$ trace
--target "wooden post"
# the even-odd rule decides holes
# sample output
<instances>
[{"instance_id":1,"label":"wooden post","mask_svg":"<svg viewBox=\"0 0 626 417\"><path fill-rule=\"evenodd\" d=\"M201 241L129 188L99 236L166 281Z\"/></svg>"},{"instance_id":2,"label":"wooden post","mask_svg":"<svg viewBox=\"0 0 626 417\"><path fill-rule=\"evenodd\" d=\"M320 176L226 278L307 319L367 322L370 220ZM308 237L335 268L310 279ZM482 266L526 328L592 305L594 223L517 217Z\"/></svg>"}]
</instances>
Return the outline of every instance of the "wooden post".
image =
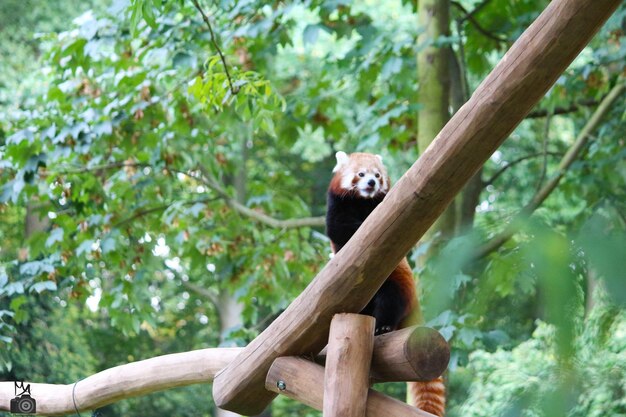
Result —
<instances>
[{"instance_id":1,"label":"wooden post","mask_svg":"<svg viewBox=\"0 0 626 417\"><path fill-rule=\"evenodd\" d=\"M340 312L358 312L366 305L389 274L438 217L459 191L545 93L621 2L621 0L553 0L536 20L515 43L470 99L451 119L425 152L390 191L385 199L366 220L352 238L326 266L298 298L224 370L216 376L213 387L214 400L219 407L247 415L259 414L275 396L263 389L263 382L271 364L277 357L316 353L323 347L332 316Z\"/></svg>"},{"instance_id":2,"label":"wooden post","mask_svg":"<svg viewBox=\"0 0 626 417\"><path fill-rule=\"evenodd\" d=\"M374 317L356 314L336 314L331 322L324 380L323 417L365 417L366 403L369 386L369 373L374 341L375 321Z\"/></svg>"},{"instance_id":3,"label":"wooden post","mask_svg":"<svg viewBox=\"0 0 626 417\"><path fill-rule=\"evenodd\" d=\"M266 389L276 394L281 394L298 401L318 410L322 410L323 404L323 390L321 382L324 377L324 368L320 365L298 357L282 357L275 360L268 373L265 383ZM370 389L367 394L366 417L436 417L431 414L419 409Z\"/></svg>"}]
</instances>

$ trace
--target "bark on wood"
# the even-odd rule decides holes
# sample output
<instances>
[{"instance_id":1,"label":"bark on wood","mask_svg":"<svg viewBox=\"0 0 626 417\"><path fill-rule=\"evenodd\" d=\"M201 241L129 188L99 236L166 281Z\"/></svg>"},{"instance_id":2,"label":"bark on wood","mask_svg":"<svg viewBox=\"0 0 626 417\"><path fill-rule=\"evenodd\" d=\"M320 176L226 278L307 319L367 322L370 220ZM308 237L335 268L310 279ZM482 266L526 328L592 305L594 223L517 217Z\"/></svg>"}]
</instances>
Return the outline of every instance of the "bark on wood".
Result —
<instances>
[{"instance_id":1,"label":"bark on wood","mask_svg":"<svg viewBox=\"0 0 626 417\"><path fill-rule=\"evenodd\" d=\"M380 335L375 337L370 374L371 382L430 381L442 375L446 369L450 358L450 349L448 344L441 334L432 328L416 326ZM327 352L325 348L316 358L316 362L324 364Z\"/></svg>"},{"instance_id":2,"label":"bark on wood","mask_svg":"<svg viewBox=\"0 0 626 417\"><path fill-rule=\"evenodd\" d=\"M323 348L332 316L340 312L358 312L365 306L388 275L441 213L462 187L475 173L545 93L621 2L621 0L554 0L511 48L492 72L477 89L471 98L453 117L426 151L401 179L350 240L294 302L223 371L216 376L213 387L214 400L219 407L250 415L260 413L276 394L266 392L263 382L271 364L277 357L313 353Z\"/></svg>"},{"instance_id":3,"label":"bark on wood","mask_svg":"<svg viewBox=\"0 0 626 417\"><path fill-rule=\"evenodd\" d=\"M31 383L31 395L36 401L37 414L50 415L75 414L76 408L80 411L94 409L119 400L170 388L198 383L209 383L218 371L223 368L241 352L241 348L213 348L161 356L111 368L88 377L74 384L60 385L37 383ZM10 400L15 395L13 382L0 382L0 410L9 411Z\"/></svg>"},{"instance_id":4,"label":"bark on wood","mask_svg":"<svg viewBox=\"0 0 626 417\"><path fill-rule=\"evenodd\" d=\"M330 328L327 359L324 376L324 390L323 417L365 417L367 395L369 387L369 373L374 341L375 321L374 317L356 314L339 314L334 316Z\"/></svg>"},{"instance_id":5,"label":"bark on wood","mask_svg":"<svg viewBox=\"0 0 626 417\"><path fill-rule=\"evenodd\" d=\"M305 404L320 411L323 406L323 388L321 382L324 376L324 370L322 366L301 358L293 357L282 357L275 360L268 373L265 383L266 389L276 394L281 394ZM435 417L431 414L423 411L370 389L367 394L366 417Z\"/></svg>"},{"instance_id":6,"label":"bark on wood","mask_svg":"<svg viewBox=\"0 0 626 417\"><path fill-rule=\"evenodd\" d=\"M382 335L375 338L374 353L372 358L371 375L375 382L390 381L429 381L441 376L447 367L450 357L449 345L440 333L433 329L425 327L413 327Z\"/></svg>"}]
</instances>

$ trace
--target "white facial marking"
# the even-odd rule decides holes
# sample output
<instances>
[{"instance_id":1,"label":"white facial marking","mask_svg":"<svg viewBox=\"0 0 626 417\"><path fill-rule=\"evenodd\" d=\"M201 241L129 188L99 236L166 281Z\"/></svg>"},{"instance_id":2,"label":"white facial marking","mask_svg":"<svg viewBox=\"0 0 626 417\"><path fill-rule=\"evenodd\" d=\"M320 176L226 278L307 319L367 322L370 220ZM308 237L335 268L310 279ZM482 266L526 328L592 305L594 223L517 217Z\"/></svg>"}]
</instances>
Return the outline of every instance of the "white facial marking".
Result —
<instances>
[{"instance_id":1,"label":"white facial marking","mask_svg":"<svg viewBox=\"0 0 626 417\"><path fill-rule=\"evenodd\" d=\"M337 163L332 172L337 172L341 167L345 165L349 162L349 158L347 154L342 151L340 151L335 154Z\"/></svg>"},{"instance_id":2,"label":"white facial marking","mask_svg":"<svg viewBox=\"0 0 626 417\"><path fill-rule=\"evenodd\" d=\"M365 198L370 198L375 196L379 192L381 185L380 178L377 178L375 173L373 171L359 170L358 181L356 184L356 187L360 195Z\"/></svg>"},{"instance_id":3,"label":"white facial marking","mask_svg":"<svg viewBox=\"0 0 626 417\"><path fill-rule=\"evenodd\" d=\"M349 170L344 173L343 174L341 180L341 188L347 190L351 189L352 187L352 181L355 175L355 173Z\"/></svg>"}]
</instances>

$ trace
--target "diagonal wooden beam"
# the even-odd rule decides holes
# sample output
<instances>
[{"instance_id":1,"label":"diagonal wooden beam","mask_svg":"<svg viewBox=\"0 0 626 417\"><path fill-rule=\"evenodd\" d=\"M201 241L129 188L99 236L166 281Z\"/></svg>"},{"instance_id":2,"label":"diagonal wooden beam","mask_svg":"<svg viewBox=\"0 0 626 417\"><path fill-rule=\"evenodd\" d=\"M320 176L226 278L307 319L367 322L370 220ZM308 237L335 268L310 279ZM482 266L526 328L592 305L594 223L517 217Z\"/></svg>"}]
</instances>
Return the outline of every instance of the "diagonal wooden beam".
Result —
<instances>
[{"instance_id":1,"label":"diagonal wooden beam","mask_svg":"<svg viewBox=\"0 0 626 417\"><path fill-rule=\"evenodd\" d=\"M260 335L214 379L213 393L216 404L222 408L248 415L259 414L276 395L264 389L264 380L273 361L281 356L317 353L325 344L332 315L342 312L358 312L365 306L388 275L431 225L464 185L535 105L618 6L622 0L553 0L531 26L524 32L464 106L455 114L421 157L405 174L347 244L323 269L299 297Z\"/></svg>"}]
</instances>

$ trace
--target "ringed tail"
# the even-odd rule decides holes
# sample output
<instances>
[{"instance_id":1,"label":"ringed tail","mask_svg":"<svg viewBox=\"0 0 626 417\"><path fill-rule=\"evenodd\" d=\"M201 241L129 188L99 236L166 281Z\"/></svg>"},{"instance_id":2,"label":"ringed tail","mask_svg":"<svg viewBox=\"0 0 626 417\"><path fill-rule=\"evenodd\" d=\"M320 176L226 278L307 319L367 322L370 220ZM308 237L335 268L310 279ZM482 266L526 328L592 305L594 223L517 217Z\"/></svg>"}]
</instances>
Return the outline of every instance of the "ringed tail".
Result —
<instances>
[{"instance_id":1,"label":"ringed tail","mask_svg":"<svg viewBox=\"0 0 626 417\"><path fill-rule=\"evenodd\" d=\"M416 407L427 412L439 417L443 417L445 410L445 387L442 377L426 382L408 382L409 402Z\"/></svg>"}]
</instances>

